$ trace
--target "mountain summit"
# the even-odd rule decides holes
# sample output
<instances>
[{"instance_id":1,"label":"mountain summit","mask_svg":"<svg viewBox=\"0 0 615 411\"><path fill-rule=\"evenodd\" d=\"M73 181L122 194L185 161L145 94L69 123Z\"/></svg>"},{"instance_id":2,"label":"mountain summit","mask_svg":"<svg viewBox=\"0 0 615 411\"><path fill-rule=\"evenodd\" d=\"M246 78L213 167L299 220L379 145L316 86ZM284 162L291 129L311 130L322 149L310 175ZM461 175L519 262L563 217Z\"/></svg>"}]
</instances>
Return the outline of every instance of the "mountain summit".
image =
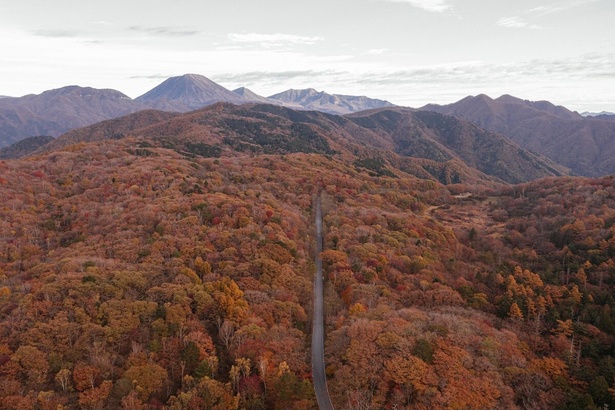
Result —
<instances>
[{"instance_id":1,"label":"mountain summit","mask_svg":"<svg viewBox=\"0 0 615 411\"><path fill-rule=\"evenodd\" d=\"M146 107L134 101L129 97L118 91L110 89L97 89L89 87L81 87L73 85L46 91L38 95L32 94L17 98L6 98L0 99L0 147L7 146L27 137L45 135L56 137L71 129L84 126L108 119L118 117L141 110Z\"/></svg>"},{"instance_id":2,"label":"mountain summit","mask_svg":"<svg viewBox=\"0 0 615 411\"><path fill-rule=\"evenodd\" d=\"M396 106L385 100L374 99L363 96L353 96L334 94L329 94L324 92L319 92L312 88L298 90L292 89L270 96L269 99L277 100L289 104L301 106L305 109L325 112L340 115L372 109Z\"/></svg>"},{"instance_id":3,"label":"mountain summit","mask_svg":"<svg viewBox=\"0 0 615 411\"><path fill-rule=\"evenodd\" d=\"M232 91L243 99L248 100L254 102L259 102L271 104L279 104L279 102L267 98L259 95L255 93L249 89L245 87L241 87Z\"/></svg>"},{"instance_id":4,"label":"mountain summit","mask_svg":"<svg viewBox=\"0 0 615 411\"><path fill-rule=\"evenodd\" d=\"M239 95L227 89L204 76L196 74L186 74L184 75L170 78L148 92L136 98L136 101L146 104L151 107L167 111L175 111L184 112L198 109L210 104L223 101L240 104L247 101Z\"/></svg>"}]
</instances>

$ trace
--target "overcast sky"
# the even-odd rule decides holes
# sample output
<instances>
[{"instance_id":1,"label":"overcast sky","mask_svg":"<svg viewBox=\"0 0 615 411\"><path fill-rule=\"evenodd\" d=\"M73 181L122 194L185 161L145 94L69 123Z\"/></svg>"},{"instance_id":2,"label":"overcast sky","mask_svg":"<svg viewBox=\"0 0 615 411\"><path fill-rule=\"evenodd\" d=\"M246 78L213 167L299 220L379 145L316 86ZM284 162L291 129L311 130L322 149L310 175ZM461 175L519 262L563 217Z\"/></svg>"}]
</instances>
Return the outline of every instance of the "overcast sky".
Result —
<instances>
[{"instance_id":1,"label":"overcast sky","mask_svg":"<svg viewBox=\"0 0 615 411\"><path fill-rule=\"evenodd\" d=\"M548 100L578 111L615 111L615 0L203 0L0 0L0 95L19 96L73 84L116 89L134 98L144 93L168 77L189 73L202 74L230 89L245 86L259 94L267 96L291 88L314 88L331 93L361 95L385 99L397 104L418 107L431 102L448 104L469 95L484 93L494 98L507 93L527 100Z\"/></svg>"}]
</instances>

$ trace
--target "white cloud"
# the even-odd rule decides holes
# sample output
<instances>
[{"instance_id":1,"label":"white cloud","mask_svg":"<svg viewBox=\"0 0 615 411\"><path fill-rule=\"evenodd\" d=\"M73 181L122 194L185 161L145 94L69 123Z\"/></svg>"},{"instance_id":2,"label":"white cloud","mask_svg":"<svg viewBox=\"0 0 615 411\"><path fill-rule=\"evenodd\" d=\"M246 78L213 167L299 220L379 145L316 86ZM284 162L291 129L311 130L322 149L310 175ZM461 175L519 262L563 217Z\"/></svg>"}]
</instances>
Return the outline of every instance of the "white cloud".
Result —
<instances>
[{"instance_id":1,"label":"white cloud","mask_svg":"<svg viewBox=\"0 0 615 411\"><path fill-rule=\"evenodd\" d=\"M144 33L156 36L175 37L186 37L193 36L201 34L201 32L197 30L188 29L182 28L161 26L157 27L152 27L132 26L128 28L131 31Z\"/></svg>"},{"instance_id":2,"label":"white cloud","mask_svg":"<svg viewBox=\"0 0 615 411\"><path fill-rule=\"evenodd\" d=\"M594 3L599 0L571 0L566 2L562 1L532 8L526 11L530 13L541 15L562 11L589 4Z\"/></svg>"},{"instance_id":3,"label":"white cloud","mask_svg":"<svg viewBox=\"0 0 615 411\"><path fill-rule=\"evenodd\" d=\"M280 33L271 34L253 33L242 34L238 33L229 33L228 38L232 43L255 44L265 47L272 47L288 45L295 45L299 44L306 45L310 45L324 40L323 37L311 37Z\"/></svg>"},{"instance_id":4,"label":"white cloud","mask_svg":"<svg viewBox=\"0 0 615 411\"><path fill-rule=\"evenodd\" d=\"M564 11L598 2L600 0L571 0L563 1L545 4L521 11L523 18L518 16L508 17L502 17L497 21L497 25L502 27L518 29L542 29L545 28L539 25L530 23L525 19L536 20L543 16Z\"/></svg>"},{"instance_id":5,"label":"white cloud","mask_svg":"<svg viewBox=\"0 0 615 411\"><path fill-rule=\"evenodd\" d=\"M79 33L73 31L65 30L33 30L32 33L37 36L43 37L58 38L71 38L78 37Z\"/></svg>"},{"instance_id":6,"label":"white cloud","mask_svg":"<svg viewBox=\"0 0 615 411\"><path fill-rule=\"evenodd\" d=\"M533 13L546 14L562 10L563 8L564 7L553 5L551 6L539 6L528 10L527 12L529 13Z\"/></svg>"},{"instance_id":7,"label":"white cloud","mask_svg":"<svg viewBox=\"0 0 615 411\"><path fill-rule=\"evenodd\" d=\"M516 16L511 17L505 17L501 18L497 21L497 25L503 27L507 28L526 29L539 29L543 28L534 24L529 23Z\"/></svg>"},{"instance_id":8,"label":"white cloud","mask_svg":"<svg viewBox=\"0 0 615 411\"><path fill-rule=\"evenodd\" d=\"M434 12L443 12L451 8L450 4L448 4L448 0L383 0L396 3L406 3L412 6L423 9L427 11Z\"/></svg>"},{"instance_id":9,"label":"white cloud","mask_svg":"<svg viewBox=\"0 0 615 411\"><path fill-rule=\"evenodd\" d=\"M426 65L410 67L399 70L383 71L385 70L359 72L353 74L357 82L366 85L385 85L389 86L458 84L477 89L486 84L498 84L512 87L525 82L548 84L553 83L568 85L570 90L572 85L604 78L615 78L615 74L611 69L615 63L615 53L588 53L576 57L563 59L536 59L504 64L493 64L481 61L464 61L435 65Z\"/></svg>"},{"instance_id":10,"label":"white cloud","mask_svg":"<svg viewBox=\"0 0 615 411\"><path fill-rule=\"evenodd\" d=\"M371 49L367 51L367 54L374 55L381 55L391 50L386 48L381 48L379 49Z\"/></svg>"}]
</instances>

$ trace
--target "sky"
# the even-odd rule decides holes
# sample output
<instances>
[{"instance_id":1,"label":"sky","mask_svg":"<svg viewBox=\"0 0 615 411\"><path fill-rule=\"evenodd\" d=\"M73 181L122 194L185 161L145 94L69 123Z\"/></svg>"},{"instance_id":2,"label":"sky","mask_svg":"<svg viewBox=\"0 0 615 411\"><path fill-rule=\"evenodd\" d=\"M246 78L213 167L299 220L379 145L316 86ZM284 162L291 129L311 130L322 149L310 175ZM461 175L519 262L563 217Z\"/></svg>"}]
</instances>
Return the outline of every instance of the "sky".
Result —
<instances>
[{"instance_id":1,"label":"sky","mask_svg":"<svg viewBox=\"0 0 615 411\"><path fill-rule=\"evenodd\" d=\"M168 78L188 73L201 74L231 90L243 86L265 97L289 89L313 88L335 94L364 95L415 108L430 103L448 104L470 95L486 94L494 98L506 94L533 101L546 100L579 111L615 111L615 0L172 0L0 0L0 95L15 97L70 85L117 89L135 99Z\"/></svg>"}]
</instances>

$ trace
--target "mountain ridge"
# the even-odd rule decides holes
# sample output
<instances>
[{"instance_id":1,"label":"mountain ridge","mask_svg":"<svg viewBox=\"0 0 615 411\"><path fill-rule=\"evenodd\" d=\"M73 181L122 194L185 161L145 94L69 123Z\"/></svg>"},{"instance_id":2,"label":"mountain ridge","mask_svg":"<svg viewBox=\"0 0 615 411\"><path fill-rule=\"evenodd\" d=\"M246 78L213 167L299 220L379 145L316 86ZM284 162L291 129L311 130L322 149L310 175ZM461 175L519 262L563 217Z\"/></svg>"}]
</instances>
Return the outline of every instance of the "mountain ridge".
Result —
<instances>
[{"instance_id":1,"label":"mountain ridge","mask_svg":"<svg viewBox=\"0 0 615 411\"><path fill-rule=\"evenodd\" d=\"M574 174L589 176L601 176L615 173L615 123L608 118L583 117L578 113L545 101L533 102L505 95L493 100L485 95L466 97L454 103L443 105L430 104L422 107L421 109L454 116L470 121L487 130L503 134L521 146L533 152L541 154L562 165L571 169Z\"/></svg>"},{"instance_id":2,"label":"mountain ridge","mask_svg":"<svg viewBox=\"0 0 615 411\"><path fill-rule=\"evenodd\" d=\"M281 154L299 152L338 155L371 173L393 176L400 172L449 184L457 183L492 182L517 183L548 176L567 175L567 170L521 148L503 136L483 130L469 122L433 112L419 112L397 107L376 109L345 116L338 116L315 111L300 111L281 106L258 103L250 103L239 106L228 103L217 103L199 110L187 113L171 113L153 110L147 110L68 132L40 149L38 153L56 150L82 142L122 139L129 136L147 139L149 145L173 148L181 153L200 153L231 156L243 153L266 154Z\"/></svg>"},{"instance_id":3,"label":"mountain ridge","mask_svg":"<svg viewBox=\"0 0 615 411\"><path fill-rule=\"evenodd\" d=\"M263 103L280 105L279 101L267 98L257 94L251 90L246 87L240 87L232 91L242 98L248 101L255 102L259 102Z\"/></svg>"},{"instance_id":4,"label":"mountain ridge","mask_svg":"<svg viewBox=\"0 0 615 411\"><path fill-rule=\"evenodd\" d=\"M54 138L50 136L35 136L31 137L28 137L13 144L12 145L0 148L0 160L7 159L16 159L28 156L54 140Z\"/></svg>"},{"instance_id":5,"label":"mountain ridge","mask_svg":"<svg viewBox=\"0 0 615 411\"><path fill-rule=\"evenodd\" d=\"M73 85L46 91L38 95L30 95L0 99L0 147L8 145L30 136L45 135L56 137L73 128L81 127L111 118L118 117L147 108L119 91L110 89L97 89L89 87L81 87Z\"/></svg>"},{"instance_id":6,"label":"mountain ridge","mask_svg":"<svg viewBox=\"0 0 615 411\"><path fill-rule=\"evenodd\" d=\"M332 114L337 114L341 115L373 109L385 107L395 107L395 105L385 100L375 99L364 96L353 96L337 94L329 94L322 91L318 91L312 88L306 89L291 89L270 96L267 98L287 103L300 106L308 110L313 110L326 112Z\"/></svg>"},{"instance_id":7,"label":"mountain ridge","mask_svg":"<svg viewBox=\"0 0 615 411\"><path fill-rule=\"evenodd\" d=\"M606 111L596 112L590 112L586 111L581 113L580 113L583 117L587 117L606 116L615 116L615 113L613 112Z\"/></svg>"},{"instance_id":8,"label":"mountain ridge","mask_svg":"<svg viewBox=\"0 0 615 411\"><path fill-rule=\"evenodd\" d=\"M233 91L227 89L204 76L197 74L187 74L169 78L134 100L119 91L111 89L100 89L72 85L20 97L8 97L0 99L0 148L9 145L27 137L45 135L56 137L70 130L146 109L155 109L174 112L186 112L195 110L217 102L230 102L236 104L242 104L252 102L266 102L270 104L282 105L297 109L313 109L338 114L362 109L361 104L355 103L350 104L346 102L350 96L345 100L340 100L340 104L345 104L344 109L334 110L332 103L325 107L311 106L307 108L299 104L266 98L244 88ZM364 97L357 97L358 101L381 101Z\"/></svg>"}]
</instances>

